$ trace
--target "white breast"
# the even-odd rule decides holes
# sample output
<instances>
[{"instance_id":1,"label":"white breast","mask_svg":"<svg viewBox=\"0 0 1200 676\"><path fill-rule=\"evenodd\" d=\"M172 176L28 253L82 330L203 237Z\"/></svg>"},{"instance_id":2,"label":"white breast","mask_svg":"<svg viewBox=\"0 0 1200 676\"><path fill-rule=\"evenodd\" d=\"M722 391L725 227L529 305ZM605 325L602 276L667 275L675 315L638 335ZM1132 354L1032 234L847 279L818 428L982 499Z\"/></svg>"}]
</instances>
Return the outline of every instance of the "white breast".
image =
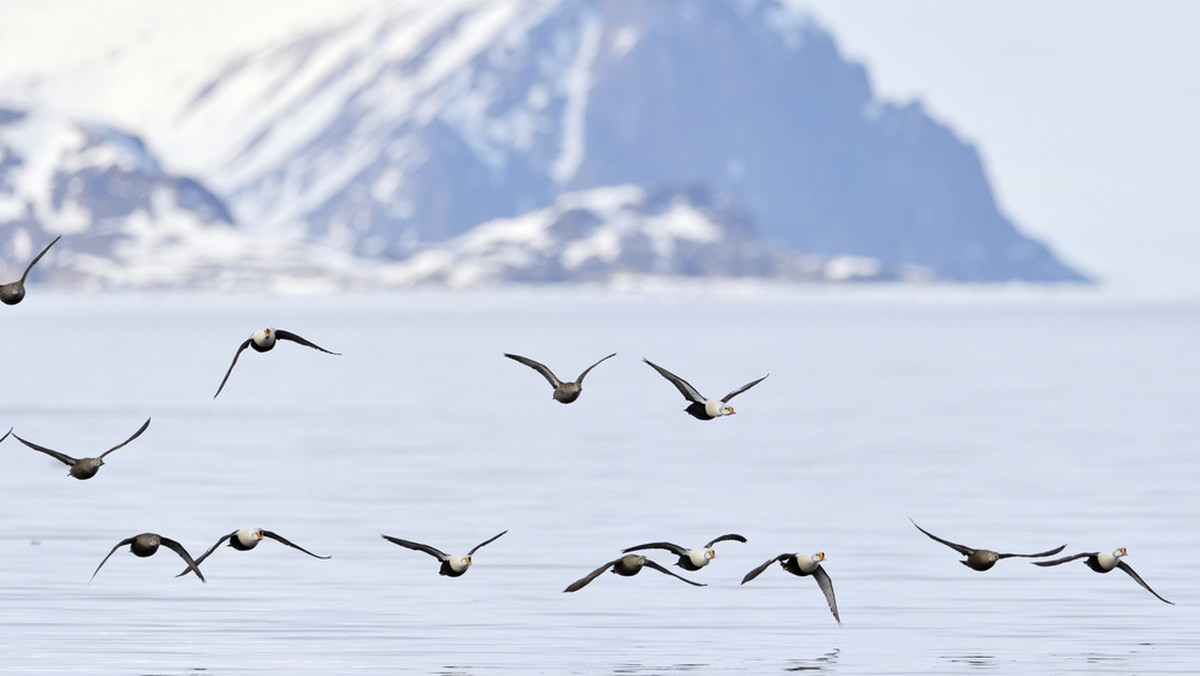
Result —
<instances>
[{"instance_id":1,"label":"white breast","mask_svg":"<svg viewBox=\"0 0 1200 676\"><path fill-rule=\"evenodd\" d=\"M238 530L235 537L236 537L241 545L248 548L253 548L261 538L259 535L259 530L255 528L243 528Z\"/></svg>"}]
</instances>

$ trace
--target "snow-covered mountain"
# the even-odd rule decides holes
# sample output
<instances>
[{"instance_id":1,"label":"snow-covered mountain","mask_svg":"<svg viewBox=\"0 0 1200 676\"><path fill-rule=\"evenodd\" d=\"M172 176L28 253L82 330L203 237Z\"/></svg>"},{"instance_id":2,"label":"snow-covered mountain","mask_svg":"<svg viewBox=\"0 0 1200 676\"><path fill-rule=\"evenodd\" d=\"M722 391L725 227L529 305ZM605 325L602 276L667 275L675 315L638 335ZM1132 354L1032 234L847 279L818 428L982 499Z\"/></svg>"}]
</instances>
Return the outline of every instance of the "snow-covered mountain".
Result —
<instances>
[{"instance_id":1,"label":"snow-covered mountain","mask_svg":"<svg viewBox=\"0 0 1200 676\"><path fill-rule=\"evenodd\" d=\"M234 227L225 204L196 180L166 173L138 138L102 124L85 124L47 115L0 108L0 277L6 281L19 278L30 259L57 235L66 236L30 274L30 281L49 280L63 284L138 287L233 286L239 283L284 282L288 279L330 280L340 278L336 265L352 270L351 257L308 244L250 235Z\"/></svg>"},{"instance_id":2,"label":"snow-covered mountain","mask_svg":"<svg viewBox=\"0 0 1200 676\"><path fill-rule=\"evenodd\" d=\"M225 203L239 232L380 259L372 269L406 268L440 255L466 265L470 255L492 256L483 233L545 217L570 193L634 184L651 195L669 186L694 185L743 214L759 243L726 269L763 269L762 250L799 260L874 260L880 271L921 269L939 278L972 281L1083 279L1040 244L1020 234L998 209L976 151L914 104L899 106L874 98L865 70L841 57L831 37L803 13L778 0L468 0L351 1L293 9L290 4L190 3L126 0L122 3L63 7L49 0L28 5L0 31L0 58L21 49L21 59L0 59L0 97L83 119L100 119L138 134L172 172L195 176ZM518 279L574 279L601 274L586 266L566 266L551 274L508 271ZM40 48L38 27L45 25L66 38Z\"/></svg>"}]
</instances>

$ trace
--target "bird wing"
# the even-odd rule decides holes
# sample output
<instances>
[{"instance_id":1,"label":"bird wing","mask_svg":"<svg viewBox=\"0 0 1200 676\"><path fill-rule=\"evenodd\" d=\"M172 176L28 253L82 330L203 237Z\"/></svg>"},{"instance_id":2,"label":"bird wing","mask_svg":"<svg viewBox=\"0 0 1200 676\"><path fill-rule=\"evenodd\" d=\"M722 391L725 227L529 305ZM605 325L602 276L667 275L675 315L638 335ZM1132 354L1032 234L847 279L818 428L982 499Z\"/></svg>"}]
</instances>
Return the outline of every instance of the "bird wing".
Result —
<instances>
[{"instance_id":1,"label":"bird wing","mask_svg":"<svg viewBox=\"0 0 1200 676\"><path fill-rule=\"evenodd\" d=\"M1096 556L1099 554L1095 552L1084 552L1073 555L1048 561L1033 561L1032 564L1045 567L1058 565L1070 561L1091 556Z\"/></svg>"},{"instance_id":2,"label":"bird wing","mask_svg":"<svg viewBox=\"0 0 1200 676\"><path fill-rule=\"evenodd\" d=\"M735 541L743 543L747 542L745 537L735 533L721 535L709 541L705 546L705 548L711 548L716 543L723 541Z\"/></svg>"},{"instance_id":3,"label":"bird wing","mask_svg":"<svg viewBox=\"0 0 1200 676\"><path fill-rule=\"evenodd\" d=\"M411 541L384 535L380 535L386 540L400 546L414 550L424 552L439 559L441 561L447 561L450 556L435 547Z\"/></svg>"},{"instance_id":4,"label":"bird wing","mask_svg":"<svg viewBox=\"0 0 1200 676\"><path fill-rule=\"evenodd\" d=\"M329 559L331 556L323 556L317 555L291 542L285 538L273 532L266 530L262 530L263 536L273 539L287 546L294 548L315 558L324 559Z\"/></svg>"},{"instance_id":5,"label":"bird wing","mask_svg":"<svg viewBox=\"0 0 1200 676\"><path fill-rule=\"evenodd\" d=\"M212 546L199 557L195 559L195 569L198 574L198 566L202 563L213 553L214 553L221 544L229 540L237 534L237 531L233 531L217 540ZM189 567L175 576L180 577L192 571L193 567Z\"/></svg>"},{"instance_id":6,"label":"bird wing","mask_svg":"<svg viewBox=\"0 0 1200 676\"><path fill-rule=\"evenodd\" d=\"M105 558L101 562L89 580L89 585L98 572L111 556L120 548L131 544L136 540L136 535L125 539L116 544Z\"/></svg>"},{"instance_id":7,"label":"bird wing","mask_svg":"<svg viewBox=\"0 0 1200 676\"><path fill-rule=\"evenodd\" d=\"M836 601L831 579L819 564L812 575L823 593L826 599L830 609L835 619L840 625L840 618L838 613Z\"/></svg>"},{"instance_id":8,"label":"bird wing","mask_svg":"<svg viewBox=\"0 0 1200 676\"><path fill-rule=\"evenodd\" d=\"M78 460L65 454L30 442L14 434L14 438L31 448L47 454L68 465L74 465Z\"/></svg>"},{"instance_id":9,"label":"bird wing","mask_svg":"<svg viewBox=\"0 0 1200 676\"><path fill-rule=\"evenodd\" d=\"M678 556L684 556L689 552L685 548L676 544L668 542L655 542L651 543L647 543L627 548L622 550L623 553L628 553L634 551L646 549L662 549L667 550Z\"/></svg>"},{"instance_id":10,"label":"bird wing","mask_svg":"<svg viewBox=\"0 0 1200 676\"><path fill-rule=\"evenodd\" d=\"M703 404L707 400L691 384L674 374L644 358L643 361L656 370L661 375L675 385L676 387L685 398L690 401Z\"/></svg>"},{"instance_id":11,"label":"bird wing","mask_svg":"<svg viewBox=\"0 0 1200 676\"><path fill-rule=\"evenodd\" d=\"M468 552L467 556L472 556L477 550L486 545L492 542L507 533L507 530L506 530L484 541L477 545Z\"/></svg>"},{"instance_id":12,"label":"bird wing","mask_svg":"<svg viewBox=\"0 0 1200 676\"><path fill-rule=\"evenodd\" d=\"M100 455L99 457L103 458L110 453L126 445L141 435L148 427L152 419L148 418L145 422L133 435L123 442L111 448Z\"/></svg>"},{"instance_id":13,"label":"bird wing","mask_svg":"<svg viewBox=\"0 0 1200 676\"><path fill-rule=\"evenodd\" d=\"M333 352L319 346L307 340L296 334L285 330L275 329L275 335L276 339L288 340L294 342L313 348L325 353L340 356L340 353Z\"/></svg>"},{"instance_id":14,"label":"bird wing","mask_svg":"<svg viewBox=\"0 0 1200 676\"><path fill-rule=\"evenodd\" d=\"M186 550L180 543L169 538L160 536L160 544L167 547L178 554L188 565L190 570L195 572L202 582L206 581L197 564Z\"/></svg>"},{"instance_id":15,"label":"bird wing","mask_svg":"<svg viewBox=\"0 0 1200 676\"><path fill-rule=\"evenodd\" d=\"M235 355L217 391L214 395L214 399L218 396L229 378L236 363L242 352L250 346L252 339L246 339L239 347L235 353Z\"/></svg>"},{"instance_id":16,"label":"bird wing","mask_svg":"<svg viewBox=\"0 0 1200 676\"><path fill-rule=\"evenodd\" d=\"M726 403L734 397L756 385L766 379L770 375L768 374L760 378L750 382L736 389L724 396L721 400L722 403Z\"/></svg>"},{"instance_id":17,"label":"bird wing","mask_svg":"<svg viewBox=\"0 0 1200 676\"><path fill-rule=\"evenodd\" d=\"M692 581L677 574L657 563L647 558L644 565L676 578L694 586L706 586L706 584Z\"/></svg>"},{"instance_id":18,"label":"bird wing","mask_svg":"<svg viewBox=\"0 0 1200 676\"><path fill-rule=\"evenodd\" d=\"M599 360L587 368L580 374L576 380L576 384L581 385L585 377L591 370L604 361L617 355L613 353Z\"/></svg>"},{"instance_id":19,"label":"bird wing","mask_svg":"<svg viewBox=\"0 0 1200 676\"><path fill-rule=\"evenodd\" d=\"M582 578L572 583L564 589L564 593L573 592L577 591L587 585L597 577L617 563L621 559L617 559L609 562L597 568Z\"/></svg>"},{"instance_id":20,"label":"bird wing","mask_svg":"<svg viewBox=\"0 0 1200 676\"><path fill-rule=\"evenodd\" d=\"M969 556L975 553L975 549L940 538L925 530L918 525L910 517L910 520L917 529L932 539L949 547L966 556ZM1058 552L1049 552L1052 554Z\"/></svg>"},{"instance_id":21,"label":"bird wing","mask_svg":"<svg viewBox=\"0 0 1200 676\"><path fill-rule=\"evenodd\" d=\"M766 561L745 575L741 583L744 584L754 579L767 569L772 564L781 561L794 554L783 553Z\"/></svg>"},{"instance_id":22,"label":"bird wing","mask_svg":"<svg viewBox=\"0 0 1200 676\"><path fill-rule=\"evenodd\" d=\"M1127 564L1123 561L1118 559L1117 563L1117 567L1124 571L1130 576L1139 584L1161 601L1173 605L1174 603L1164 598L1157 593Z\"/></svg>"},{"instance_id":23,"label":"bird wing","mask_svg":"<svg viewBox=\"0 0 1200 676\"><path fill-rule=\"evenodd\" d=\"M532 368L538 372L555 388L559 387L562 383L552 371L542 363L536 361L522 356L509 353L505 353L504 356Z\"/></svg>"},{"instance_id":24,"label":"bird wing","mask_svg":"<svg viewBox=\"0 0 1200 676\"><path fill-rule=\"evenodd\" d=\"M1050 556L1057 554L1066 548L1065 544L1056 548L1042 552L1030 554L1004 553L999 553L996 558L1006 558L1015 557L1036 558Z\"/></svg>"},{"instance_id":25,"label":"bird wing","mask_svg":"<svg viewBox=\"0 0 1200 676\"><path fill-rule=\"evenodd\" d=\"M31 261L21 278L21 283L25 282L28 275L37 262L48 252L51 247L61 239L62 235L59 235L49 244Z\"/></svg>"},{"instance_id":26,"label":"bird wing","mask_svg":"<svg viewBox=\"0 0 1200 676\"><path fill-rule=\"evenodd\" d=\"M13 428L11 426L10 429L3 437L0 437L0 442L3 442L11 433Z\"/></svg>"}]
</instances>

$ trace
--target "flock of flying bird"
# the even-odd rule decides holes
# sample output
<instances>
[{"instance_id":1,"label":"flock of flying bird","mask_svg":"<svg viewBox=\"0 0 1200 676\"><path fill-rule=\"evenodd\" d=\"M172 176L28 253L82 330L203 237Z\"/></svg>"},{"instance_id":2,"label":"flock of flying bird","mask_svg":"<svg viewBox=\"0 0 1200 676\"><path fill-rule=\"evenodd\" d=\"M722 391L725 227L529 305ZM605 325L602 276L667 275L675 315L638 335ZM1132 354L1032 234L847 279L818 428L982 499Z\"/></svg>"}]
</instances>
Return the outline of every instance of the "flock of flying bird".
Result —
<instances>
[{"instance_id":1,"label":"flock of flying bird","mask_svg":"<svg viewBox=\"0 0 1200 676\"><path fill-rule=\"evenodd\" d=\"M629 578L647 567L695 586L706 586L679 575L636 551L662 549L678 557L675 565L690 573L702 569L715 557L714 544L724 541L747 542L746 538L733 532L713 538L701 548L689 549L670 542L653 542L625 548L620 557L606 563L566 587L563 592L577 592L607 571ZM317 555L275 533L259 528L241 528L220 537L204 554L194 559L178 541L150 532L125 538L115 545L96 568L92 580L113 554L126 545L138 558L151 556L164 546L178 554L188 565L177 577L192 573L205 582L200 565L224 543L239 552L253 549L264 539L271 539L320 560L331 557ZM765 561L743 577L742 585L754 579L776 562L792 575L813 578L824 595L835 619L840 622L832 581L821 565L825 553L782 553ZM718 400L705 397L686 380L644 358L642 360L676 387L688 402L685 412L702 421L735 414L728 401L763 381L767 375L747 383ZM138 438L150 425L149 417L132 436L97 456L77 458L21 438L10 430L0 437L1 443L10 435L27 446L67 464L69 475L82 481L95 477L107 456ZM1120 569L1162 602L1174 605L1154 591L1122 558L1128 554L1124 547L1111 552L1083 552L1057 559L1032 561L1037 566L1054 566L1080 559L1097 574ZM506 534L506 530L476 545L464 555L448 554L433 546L386 535L380 537L396 545L431 555L440 562L439 575L458 578L467 571L477 550ZM921 533L967 557L960 562L975 571L988 571L1001 559L1015 557L1045 559L1061 552L1065 545L1033 554L1000 553L992 550L972 548L940 538L912 523ZM255 332L240 345L213 398L224 389L242 352L249 348L261 353L272 350L279 340L292 341L327 354L338 355L294 333L266 327ZM544 364L520 355L505 353L506 357L531 368L543 376L553 388L552 399L567 405L579 399L585 377L599 364L617 355L611 353L586 368L574 381L562 381ZM34 258L18 281L0 285L0 302L13 306L25 298L25 281L34 266L62 236L58 236Z\"/></svg>"}]
</instances>

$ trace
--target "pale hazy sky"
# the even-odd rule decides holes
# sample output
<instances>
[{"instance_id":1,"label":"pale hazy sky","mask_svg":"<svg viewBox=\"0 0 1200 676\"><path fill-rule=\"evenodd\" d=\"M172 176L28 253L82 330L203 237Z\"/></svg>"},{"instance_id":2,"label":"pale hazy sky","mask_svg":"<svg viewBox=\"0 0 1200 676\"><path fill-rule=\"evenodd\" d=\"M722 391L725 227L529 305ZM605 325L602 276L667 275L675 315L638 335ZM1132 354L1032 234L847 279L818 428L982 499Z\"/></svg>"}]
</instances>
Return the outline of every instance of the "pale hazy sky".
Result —
<instances>
[{"instance_id":1,"label":"pale hazy sky","mask_svg":"<svg viewBox=\"0 0 1200 676\"><path fill-rule=\"evenodd\" d=\"M919 98L928 112L978 149L1001 208L1023 231L1051 245L1064 259L1116 288L1200 293L1200 63L1200 1L1041 0L971 1L955 0L791 0L810 11L835 38L843 55L866 66L877 95L900 103Z\"/></svg>"}]
</instances>

